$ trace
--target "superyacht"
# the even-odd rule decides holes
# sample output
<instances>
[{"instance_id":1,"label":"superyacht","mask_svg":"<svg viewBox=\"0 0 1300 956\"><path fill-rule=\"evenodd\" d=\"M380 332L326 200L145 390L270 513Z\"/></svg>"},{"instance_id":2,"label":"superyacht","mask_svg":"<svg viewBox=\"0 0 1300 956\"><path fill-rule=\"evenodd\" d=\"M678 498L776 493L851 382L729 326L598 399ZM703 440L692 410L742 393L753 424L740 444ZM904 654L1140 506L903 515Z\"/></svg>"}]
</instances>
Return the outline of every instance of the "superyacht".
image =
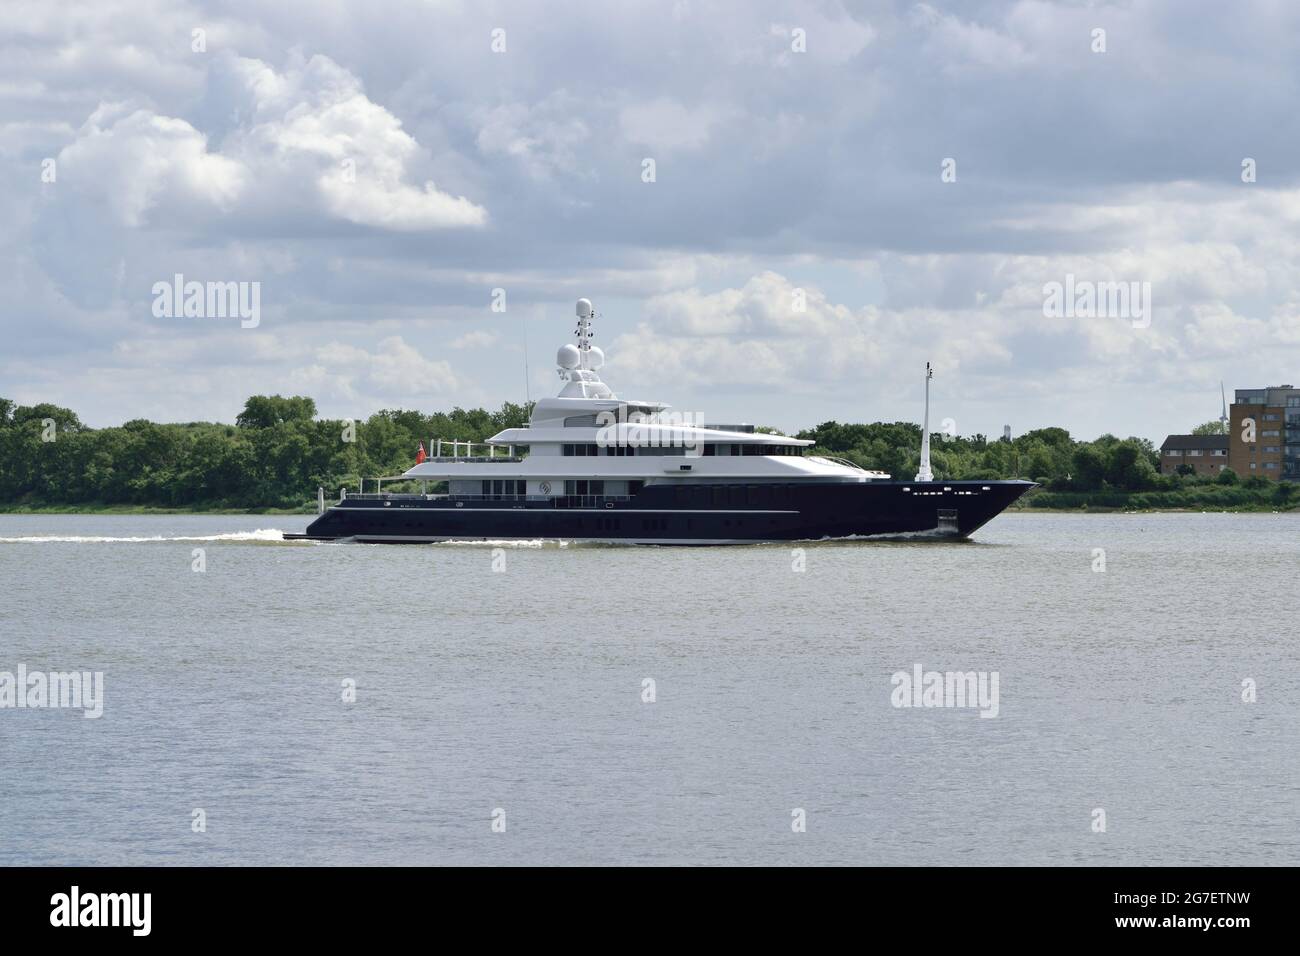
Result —
<instances>
[{"instance_id":1,"label":"superyacht","mask_svg":"<svg viewBox=\"0 0 1300 956\"><path fill-rule=\"evenodd\" d=\"M525 427L505 429L482 443L434 438L415 466L399 476L377 480L375 493L341 493L338 501L326 508L323 488L319 493L320 516L296 539L399 543L469 540L551 539L669 545L709 545L885 536L956 538L969 536L1035 485L1027 480L934 481L929 464L928 400L931 371L926 369L926 409L920 468L911 482L837 458L810 453L811 441L757 431L752 425L706 424L672 412L664 402L620 400L599 377L605 355L592 343L594 310L587 299L577 301L576 342L558 350L559 394L538 400ZM419 492L383 492L383 481L402 481Z\"/></svg>"}]
</instances>

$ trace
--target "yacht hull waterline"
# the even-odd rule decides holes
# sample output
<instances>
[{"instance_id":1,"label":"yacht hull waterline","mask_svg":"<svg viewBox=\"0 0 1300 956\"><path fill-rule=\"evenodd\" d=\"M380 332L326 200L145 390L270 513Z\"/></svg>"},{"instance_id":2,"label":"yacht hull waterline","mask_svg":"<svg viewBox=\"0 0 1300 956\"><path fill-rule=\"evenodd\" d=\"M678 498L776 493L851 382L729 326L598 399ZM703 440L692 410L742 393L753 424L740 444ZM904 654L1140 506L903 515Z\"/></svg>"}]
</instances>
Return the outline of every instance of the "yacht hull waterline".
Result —
<instances>
[{"instance_id":1,"label":"yacht hull waterline","mask_svg":"<svg viewBox=\"0 0 1300 956\"><path fill-rule=\"evenodd\" d=\"M326 509L323 488L318 492L320 516L301 534L285 534L285 539L401 543L548 539L656 544L721 544L882 537L966 538L1036 485L1024 480L934 481L929 458L929 386L933 371L927 362L920 465L911 483L840 459L810 453L813 441L759 431L753 425L707 425L697 416L681 416L663 402L620 400L596 373L604 364L604 353L592 344L594 311L589 299L577 300L577 342L560 347L556 360L560 393L535 402L527 426L507 428L481 443L431 438L428 458L421 443L415 466L399 476L377 480L378 494L341 494L338 503ZM419 483L421 494L382 492L384 480ZM428 494L430 483L446 491Z\"/></svg>"},{"instance_id":2,"label":"yacht hull waterline","mask_svg":"<svg viewBox=\"0 0 1300 956\"><path fill-rule=\"evenodd\" d=\"M956 481L923 485L891 481L854 484L785 485L707 484L648 485L629 500L604 501L594 495L571 499L447 501L421 495L351 496L324 512L300 535L285 534L286 539L326 541L350 540L362 543L422 543L455 540L583 540L652 544L711 544L775 542L864 537L966 538L1036 485L1028 481Z\"/></svg>"}]
</instances>

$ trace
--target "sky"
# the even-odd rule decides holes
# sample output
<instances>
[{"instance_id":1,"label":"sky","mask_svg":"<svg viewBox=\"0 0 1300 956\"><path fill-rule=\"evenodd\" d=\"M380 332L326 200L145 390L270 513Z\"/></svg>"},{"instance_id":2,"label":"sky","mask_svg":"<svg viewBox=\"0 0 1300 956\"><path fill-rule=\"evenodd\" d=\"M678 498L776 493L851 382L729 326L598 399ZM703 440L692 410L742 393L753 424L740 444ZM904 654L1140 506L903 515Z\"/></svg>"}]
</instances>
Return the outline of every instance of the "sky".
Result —
<instances>
[{"instance_id":1,"label":"sky","mask_svg":"<svg viewBox=\"0 0 1300 956\"><path fill-rule=\"evenodd\" d=\"M826 421L921 420L926 362L933 364L932 415L964 435L1060 425L1081 439L1107 432L1155 439L1219 417L1219 390L1300 382L1300 5L1286 2L656 2L580 3L72 0L5 0L0 29L0 397L68 406L94 427L136 419L233 421L249 394L309 394L325 416L363 418L382 408L492 407L556 393L555 349L572 338L576 298L593 299L606 381L621 398L661 400L708 420L800 428ZM257 292L257 323L160 304L159 288L180 276L197 283L245 283ZM1049 309L1051 284L1076 289L1124 282L1148 308Z\"/></svg>"}]
</instances>

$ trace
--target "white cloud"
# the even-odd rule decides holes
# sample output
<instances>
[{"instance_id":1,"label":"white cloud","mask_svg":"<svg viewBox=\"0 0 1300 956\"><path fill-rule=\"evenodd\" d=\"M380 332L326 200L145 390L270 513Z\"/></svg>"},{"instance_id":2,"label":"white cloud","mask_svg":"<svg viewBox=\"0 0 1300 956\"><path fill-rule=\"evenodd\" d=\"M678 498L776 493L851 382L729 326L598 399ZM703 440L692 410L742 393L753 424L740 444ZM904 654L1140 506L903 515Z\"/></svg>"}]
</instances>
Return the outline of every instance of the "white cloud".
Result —
<instances>
[{"instance_id":1,"label":"white cloud","mask_svg":"<svg viewBox=\"0 0 1300 956\"><path fill-rule=\"evenodd\" d=\"M624 137L630 141L655 149L666 151L700 149L708 142L714 129L724 118L723 111L707 105L690 108L671 99L661 97L648 102L631 104L623 108L619 115L620 128Z\"/></svg>"},{"instance_id":2,"label":"white cloud","mask_svg":"<svg viewBox=\"0 0 1300 956\"><path fill-rule=\"evenodd\" d=\"M184 120L160 116L147 109L132 109L121 104L105 104L95 111L80 129L74 142L61 151L57 159L62 177L80 193L102 197L123 225L139 228L156 206L202 206L228 212L245 188L251 171L238 161L208 152L206 137Z\"/></svg>"},{"instance_id":3,"label":"white cloud","mask_svg":"<svg viewBox=\"0 0 1300 956\"><path fill-rule=\"evenodd\" d=\"M447 347L453 349L476 349L492 347L499 343L501 337L498 333L480 330L475 330L463 334L450 342Z\"/></svg>"},{"instance_id":4,"label":"white cloud","mask_svg":"<svg viewBox=\"0 0 1300 956\"><path fill-rule=\"evenodd\" d=\"M388 230L411 231L480 226L487 222L487 210L469 200L440 191L431 179L419 184L408 180L422 162L419 146L390 112L367 98L358 79L327 57L316 55L305 61L298 57L280 73L261 61L229 56L217 57L215 71L228 71L238 98L230 106L241 121L215 150L205 136L183 119L160 115L149 109L106 105L95 111L59 156L60 167L79 195L104 199L124 226L170 225L169 216L195 220L222 213L233 223L316 216Z\"/></svg>"},{"instance_id":5,"label":"white cloud","mask_svg":"<svg viewBox=\"0 0 1300 956\"><path fill-rule=\"evenodd\" d=\"M583 155L590 147L591 133L587 123L577 114L582 108L581 102L565 90L559 90L533 105L518 103L501 104L476 113L477 128L476 145L483 154L507 156L519 162L526 172L539 179L558 173L588 175L591 164Z\"/></svg>"},{"instance_id":6,"label":"white cloud","mask_svg":"<svg viewBox=\"0 0 1300 956\"><path fill-rule=\"evenodd\" d=\"M1031 62L1032 56L1028 49L1015 37L977 23L963 21L954 15L942 13L927 3L919 3L913 9L913 22L928 34L923 48L929 59L955 69L972 65L987 69L1006 70L1017 68Z\"/></svg>"},{"instance_id":7,"label":"white cloud","mask_svg":"<svg viewBox=\"0 0 1300 956\"><path fill-rule=\"evenodd\" d=\"M781 39L782 50L777 60L777 64L788 67L800 62L800 57L811 57L822 63L840 64L851 59L865 49L875 40L877 33L871 24L850 16L843 10L829 6L821 9L808 7L798 11L798 20L771 24L770 34ZM793 49L794 31L803 30L805 52L796 54Z\"/></svg>"},{"instance_id":8,"label":"white cloud","mask_svg":"<svg viewBox=\"0 0 1300 956\"><path fill-rule=\"evenodd\" d=\"M690 381L807 392L834 379L859 375L878 366L880 354L867 335L878 319L874 310L865 309L856 314L845 306L830 303L819 289L798 287L785 277L768 270L750 278L743 286L706 294L693 289L659 295L647 303L645 313L648 320L615 340L610 351L619 374L627 374L640 383L662 386ZM803 311L796 309L802 295Z\"/></svg>"},{"instance_id":9,"label":"white cloud","mask_svg":"<svg viewBox=\"0 0 1300 956\"><path fill-rule=\"evenodd\" d=\"M337 342L327 343L316 350L314 364L295 371L302 380L347 396L359 395L412 397L449 393L462 384L447 361L426 359L400 336L390 336L381 340L373 352L353 345Z\"/></svg>"}]
</instances>

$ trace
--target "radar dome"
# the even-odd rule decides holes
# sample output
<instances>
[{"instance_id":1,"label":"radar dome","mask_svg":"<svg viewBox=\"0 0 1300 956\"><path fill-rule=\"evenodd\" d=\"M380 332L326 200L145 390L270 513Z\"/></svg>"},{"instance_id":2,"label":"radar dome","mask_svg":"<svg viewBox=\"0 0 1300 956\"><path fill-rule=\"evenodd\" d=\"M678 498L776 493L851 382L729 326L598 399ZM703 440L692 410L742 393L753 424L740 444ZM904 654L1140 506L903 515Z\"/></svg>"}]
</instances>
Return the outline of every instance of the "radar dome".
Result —
<instances>
[{"instance_id":1,"label":"radar dome","mask_svg":"<svg viewBox=\"0 0 1300 956\"><path fill-rule=\"evenodd\" d=\"M561 368L570 369L574 369L578 367L580 363L580 353L577 347L572 344L566 344L561 346L557 353L557 363Z\"/></svg>"},{"instance_id":2,"label":"radar dome","mask_svg":"<svg viewBox=\"0 0 1300 956\"><path fill-rule=\"evenodd\" d=\"M598 347L592 345L588 351L588 367L594 370L602 368L605 360L604 352Z\"/></svg>"},{"instance_id":3,"label":"radar dome","mask_svg":"<svg viewBox=\"0 0 1300 956\"><path fill-rule=\"evenodd\" d=\"M576 313L579 318L589 318L592 314L592 303L587 298L580 298L576 304Z\"/></svg>"}]
</instances>

